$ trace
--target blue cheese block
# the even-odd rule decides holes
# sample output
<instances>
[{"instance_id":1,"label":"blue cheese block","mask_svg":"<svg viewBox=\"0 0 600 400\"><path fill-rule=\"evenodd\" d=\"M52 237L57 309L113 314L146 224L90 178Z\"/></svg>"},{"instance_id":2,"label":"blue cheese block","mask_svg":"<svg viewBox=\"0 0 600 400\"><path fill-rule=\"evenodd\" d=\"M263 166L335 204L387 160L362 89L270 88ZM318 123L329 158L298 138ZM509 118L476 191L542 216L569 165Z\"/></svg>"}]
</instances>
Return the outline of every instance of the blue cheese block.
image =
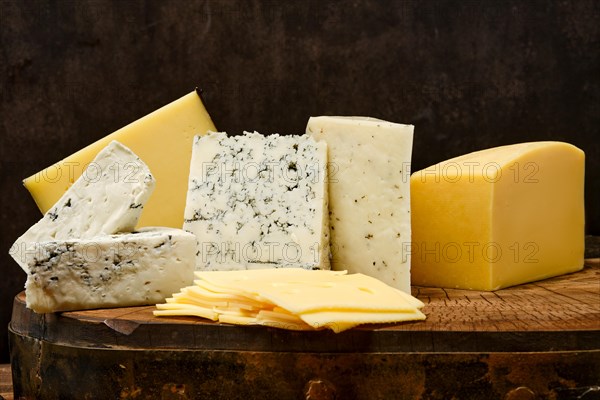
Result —
<instances>
[{"instance_id":1,"label":"blue cheese block","mask_svg":"<svg viewBox=\"0 0 600 400\"><path fill-rule=\"evenodd\" d=\"M197 270L228 270L275 267L299 267L307 269L329 269L329 239L327 181L327 148L325 142L318 142L306 135L298 136L264 135L246 132L241 136L228 136L224 133L212 132L205 136L196 136L193 147L188 192L184 217L184 229L195 234L198 239L196 266Z\"/></svg>"},{"instance_id":2,"label":"blue cheese block","mask_svg":"<svg viewBox=\"0 0 600 400\"><path fill-rule=\"evenodd\" d=\"M196 240L195 236L182 230L171 228L143 228L137 232L113 235L104 235L89 239L71 239L42 242L37 245L28 264L29 274L25 285L27 307L39 313L74 310L155 304L163 301L172 294L193 283L195 264Z\"/></svg>"},{"instance_id":3,"label":"blue cheese block","mask_svg":"<svg viewBox=\"0 0 600 400\"><path fill-rule=\"evenodd\" d=\"M95 159L89 164L80 178L71 186L54 206L34 225L19 238L10 249L10 254L27 273L27 266L34 250L40 242L78 238L82 239L91 238L100 234L113 234L121 232L130 232L134 230L140 217L141 213L155 186L155 180L146 164L142 161L129 149L118 142L113 141L99 153Z\"/></svg>"}]
</instances>

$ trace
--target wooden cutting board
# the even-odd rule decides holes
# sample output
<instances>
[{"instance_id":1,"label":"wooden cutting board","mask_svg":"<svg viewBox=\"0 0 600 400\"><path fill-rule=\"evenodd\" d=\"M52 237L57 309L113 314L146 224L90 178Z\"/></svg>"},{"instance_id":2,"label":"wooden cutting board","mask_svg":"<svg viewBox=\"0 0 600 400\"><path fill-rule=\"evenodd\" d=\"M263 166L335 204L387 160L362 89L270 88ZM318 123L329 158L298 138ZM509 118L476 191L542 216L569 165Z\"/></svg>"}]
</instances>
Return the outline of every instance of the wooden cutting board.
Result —
<instances>
[{"instance_id":1,"label":"wooden cutting board","mask_svg":"<svg viewBox=\"0 0 600 400\"><path fill-rule=\"evenodd\" d=\"M153 306L93 310L40 315L26 308L23 292L15 298L10 333L15 397L52 398L60 394L82 398L101 389L110 398L255 398L421 398L495 398L576 397L600 384L600 259L587 260L583 271L555 278L492 292L413 287L413 294L425 303L426 320L399 324L363 326L338 334L327 331L297 332L254 326L234 326L188 317L161 318L152 316Z\"/></svg>"}]
</instances>

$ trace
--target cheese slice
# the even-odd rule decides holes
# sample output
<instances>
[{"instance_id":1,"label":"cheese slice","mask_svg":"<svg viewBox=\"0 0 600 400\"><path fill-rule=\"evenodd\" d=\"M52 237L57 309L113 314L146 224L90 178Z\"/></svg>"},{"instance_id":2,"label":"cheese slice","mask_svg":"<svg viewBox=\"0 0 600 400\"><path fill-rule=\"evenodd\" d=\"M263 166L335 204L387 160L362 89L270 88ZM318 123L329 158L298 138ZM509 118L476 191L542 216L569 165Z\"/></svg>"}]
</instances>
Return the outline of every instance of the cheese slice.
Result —
<instances>
[{"instance_id":1,"label":"cheese slice","mask_svg":"<svg viewBox=\"0 0 600 400\"><path fill-rule=\"evenodd\" d=\"M329 185L332 268L338 270L347 270L351 273L361 273L372 276L395 288L410 294L410 257L403 256L402 246L411 242L410 186L409 181L414 126L393 123L366 117L322 117L310 117L305 131L316 139L327 142L329 154Z\"/></svg>"},{"instance_id":2,"label":"cheese slice","mask_svg":"<svg viewBox=\"0 0 600 400\"><path fill-rule=\"evenodd\" d=\"M419 285L481 290L494 290L583 269L584 247L584 153L575 146L560 142L530 142L482 150L445 161L414 173L411 178L413 221L413 245L405 250L412 255L412 284Z\"/></svg>"},{"instance_id":3,"label":"cheese slice","mask_svg":"<svg viewBox=\"0 0 600 400\"><path fill-rule=\"evenodd\" d=\"M30 259L36 252L40 242L63 239L80 238L91 238L98 235L132 231L137 224L143 209L154 189L155 181L153 176L145 163L138 158L131 150L116 141L111 141L91 162L84 173L62 196L59 200L44 216L41 220L20 236L10 249L10 254L27 273ZM125 176L118 173L118 168L128 168L131 172Z\"/></svg>"},{"instance_id":4,"label":"cheese slice","mask_svg":"<svg viewBox=\"0 0 600 400\"><path fill-rule=\"evenodd\" d=\"M300 314L300 318L306 323L315 329L326 328L330 329L336 333L338 333L356 326L363 324L385 323L410 321L419 320L423 320L427 317L419 310L411 310L413 311L395 312L382 312L342 311L320 311L312 313L306 313Z\"/></svg>"},{"instance_id":5,"label":"cheese slice","mask_svg":"<svg viewBox=\"0 0 600 400\"><path fill-rule=\"evenodd\" d=\"M197 92L192 92L138 120L91 144L68 157L24 180L24 185L31 194L42 213L46 213L81 175L85 168L96 156L100 151L112 141L116 140L128 147L147 163L156 178L156 190L145 208L139 222L139 226L164 226L182 228L193 136L215 129L214 125L204 107ZM128 164L118 164L113 166L109 172L120 179L127 179L135 175L135 168Z\"/></svg>"},{"instance_id":6,"label":"cheese slice","mask_svg":"<svg viewBox=\"0 0 600 400\"><path fill-rule=\"evenodd\" d=\"M318 276L309 273L291 278L279 276L277 280L260 278L235 280L219 279L213 275L201 273L202 279L220 287L244 292L256 295L269 302L296 314L325 310L364 311L374 310L399 311L410 311L423 305L420 301L405 293L386 285L380 281L362 274L342 275L327 274L331 278L323 280L324 274Z\"/></svg>"},{"instance_id":7,"label":"cheese slice","mask_svg":"<svg viewBox=\"0 0 600 400\"><path fill-rule=\"evenodd\" d=\"M119 307L160 303L182 287L190 285L193 280L196 240L193 235L182 230L170 228L144 228L137 232L114 235L104 235L89 239L77 239L55 240L40 243L28 264L29 272L26 284L26 302L28 307L39 313L96 308Z\"/></svg>"},{"instance_id":8,"label":"cheese slice","mask_svg":"<svg viewBox=\"0 0 600 400\"><path fill-rule=\"evenodd\" d=\"M238 325L254 325L258 324L257 318L253 316L233 315L222 315L224 314L218 316L218 321L222 323L226 323Z\"/></svg>"},{"instance_id":9,"label":"cheese slice","mask_svg":"<svg viewBox=\"0 0 600 400\"><path fill-rule=\"evenodd\" d=\"M224 133L214 133L195 139L191 164L184 227L198 237L197 270L239 269L275 267L302 267L308 269L329 269L329 236L326 176L326 145L307 136L281 136L276 134L267 136L247 132L242 136L228 136Z\"/></svg>"},{"instance_id":10,"label":"cheese slice","mask_svg":"<svg viewBox=\"0 0 600 400\"><path fill-rule=\"evenodd\" d=\"M218 313L214 312L213 310L196 307L189 308L175 308L171 309L167 308L155 310L153 312L155 316L162 316L166 317L171 316L193 316L207 319L215 321L219 319ZM157 304L157 307L162 305Z\"/></svg>"},{"instance_id":11,"label":"cheese slice","mask_svg":"<svg viewBox=\"0 0 600 400\"><path fill-rule=\"evenodd\" d=\"M261 310L256 317L256 324L266 326L282 329L303 331L314 330L314 328L295 315L275 310Z\"/></svg>"},{"instance_id":12,"label":"cheese slice","mask_svg":"<svg viewBox=\"0 0 600 400\"><path fill-rule=\"evenodd\" d=\"M221 288L216 288L217 292L210 291L200 285L182 289L182 294L191 302L200 302L210 304L214 306L231 306L248 309L259 309L263 306L263 302L246 296L220 292Z\"/></svg>"}]
</instances>

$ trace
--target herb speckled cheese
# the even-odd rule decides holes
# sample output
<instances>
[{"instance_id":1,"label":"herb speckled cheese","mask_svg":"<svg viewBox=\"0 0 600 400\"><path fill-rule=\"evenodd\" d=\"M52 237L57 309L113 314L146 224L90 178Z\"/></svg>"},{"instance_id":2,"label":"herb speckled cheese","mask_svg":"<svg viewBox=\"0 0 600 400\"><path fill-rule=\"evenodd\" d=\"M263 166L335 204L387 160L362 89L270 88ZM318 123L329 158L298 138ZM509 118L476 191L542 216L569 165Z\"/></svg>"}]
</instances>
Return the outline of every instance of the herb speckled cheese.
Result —
<instances>
[{"instance_id":1,"label":"herb speckled cheese","mask_svg":"<svg viewBox=\"0 0 600 400\"><path fill-rule=\"evenodd\" d=\"M28 272L27 264L32 252L30 248L35 247L37 243L54 240L77 238L82 239L89 238L102 234L112 234L134 230L143 209L155 186L155 180L147 166L129 149L116 141L112 142L104 148L90 164L85 171L60 199L44 216L41 220L20 236L10 249L10 254L24 270Z\"/></svg>"},{"instance_id":2,"label":"herb speckled cheese","mask_svg":"<svg viewBox=\"0 0 600 400\"><path fill-rule=\"evenodd\" d=\"M376 278L393 287L410 294L410 253L407 249L411 241L410 190L410 167L414 127L366 117L343 117L323 116L309 118L306 133L317 139L327 142L329 154L329 187L332 260L332 268L336 270L347 270L351 273L362 273Z\"/></svg>"},{"instance_id":3,"label":"herb speckled cheese","mask_svg":"<svg viewBox=\"0 0 600 400\"><path fill-rule=\"evenodd\" d=\"M163 301L173 293L193 283L195 264L196 240L195 236L182 230L171 228L143 228L137 232L114 235L103 235L95 238L58 240L38 243L31 251L31 257L28 264L29 273L26 283L26 301L28 307L39 313L85 309L155 304Z\"/></svg>"},{"instance_id":4,"label":"herb speckled cheese","mask_svg":"<svg viewBox=\"0 0 600 400\"><path fill-rule=\"evenodd\" d=\"M228 136L224 133L212 132L205 136L196 136L194 143L184 221L184 228L198 237L197 270L229 270L274 267L299 267L309 269L329 269L329 236L326 176L327 148L325 142L317 142L309 136L281 136L276 134L267 136L246 132L241 136Z\"/></svg>"}]
</instances>

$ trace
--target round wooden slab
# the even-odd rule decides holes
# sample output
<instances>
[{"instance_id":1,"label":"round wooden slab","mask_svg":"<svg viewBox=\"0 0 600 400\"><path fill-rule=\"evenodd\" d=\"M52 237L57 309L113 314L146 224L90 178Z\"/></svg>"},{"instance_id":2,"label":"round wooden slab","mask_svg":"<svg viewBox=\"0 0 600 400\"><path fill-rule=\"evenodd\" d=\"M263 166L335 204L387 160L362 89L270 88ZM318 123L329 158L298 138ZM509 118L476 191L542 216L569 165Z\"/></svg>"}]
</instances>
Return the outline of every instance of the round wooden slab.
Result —
<instances>
[{"instance_id":1,"label":"round wooden slab","mask_svg":"<svg viewBox=\"0 0 600 400\"><path fill-rule=\"evenodd\" d=\"M345 398L368 398L376 392L384 396L412 393L419 397L427 393L443 393L440 398L475 394L496 397L524 385L539 395L591 387L600 375L600 261L596 259L587 261L583 271L543 281L492 292L413 287L413 294L425 303L426 320L399 324L363 326L338 334L329 331L299 332L256 326L233 326L190 317L153 317L154 306L92 310L39 315L26 308L22 292L15 299L10 329L12 359L16 393L41 399L54 381L59 392L65 387L77 391L79 397L99 388L113 386L121 398L138 390L160 397L169 388L186 391L189 398L263 398L303 393L313 390L350 396ZM383 378L404 380L404 392L382 382ZM92 384L77 377L82 368L96 374ZM512 368L520 363L527 365L519 374L510 376L501 368ZM241 383L225 397L216 389L232 384L237 381ZM278 371L282 376L265 386L265 379ZM361 396L358 382L372 388ZM204 390L197 391L200 376ZM25 371L32 370L39 372L33 376ZM441 375L432 381L431 373ZM300 377L298 382L289 380L294 376ZM364 371L360 380L356 371ZM78 382L70 387L64 382ZM437 366L446 372L439 374ZM209 379L206 371L213 371Z\"/></svg>"}]
</instances>

